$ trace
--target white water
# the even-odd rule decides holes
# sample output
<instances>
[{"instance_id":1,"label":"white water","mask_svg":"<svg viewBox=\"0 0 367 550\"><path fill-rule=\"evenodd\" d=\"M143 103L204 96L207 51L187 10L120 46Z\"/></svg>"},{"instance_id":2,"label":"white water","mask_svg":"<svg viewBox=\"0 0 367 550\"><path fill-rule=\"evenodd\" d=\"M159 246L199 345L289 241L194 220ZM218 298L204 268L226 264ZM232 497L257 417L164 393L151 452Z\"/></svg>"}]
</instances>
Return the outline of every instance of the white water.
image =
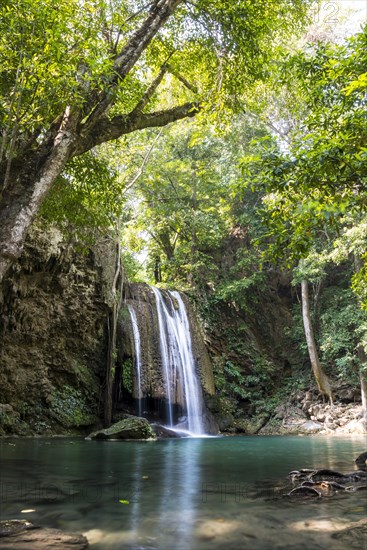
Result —
<instances>
[{"instance_id":1,"label":"white water","mask_svg":"<svg viewBox=\"0 0 367 550\"><path fill-rule=\"evenodd\" d=\"M151 287L155 295L159 327L160 345L163 372L166 388L166 396L168 403L168 416L169 426L173 428L173 406L177 398L179 402L183 402L187 417L187 428L190 435L200 435L205 434L202 419L202 404L201 391L197 375L195 371L195 361L193 356L190 329L186 309L181 297L178 292L166 292L170 302L168 308L159 289ZM177 310L174 303L174 299L177 303Z\"/></svg>"},{"instance_id":2,"label":"white water","mask_svg":"<svg viewBox=\"0 0 367 550\"><path fill-rule=\"evenodd\" d=\"M136 314L134 308L130 305L128 305L128 309L130 314L132 324L133 332L134 343L135 357L135 368L137 383L138 414L139 417L142 416L142 402L141 379L141 345L139 328Z\"/></svg>"},{"instance_id":3,"label":"white water","mask_svg":"<svg viewBox=\"0 0 367 550\"><path fill-rule=\"evenodd\" d=\"M168 424L171 428L173 426L172 393L171 372L169 360L169 352L166 329L168 333L168 327L165 321L168 315L167 309L163 301L160 291L156 287L151 287L155 295L158 319L159 329L160 348L164 381L166 386L166 396L168 404Z\"/></svg>"}]
</instances>

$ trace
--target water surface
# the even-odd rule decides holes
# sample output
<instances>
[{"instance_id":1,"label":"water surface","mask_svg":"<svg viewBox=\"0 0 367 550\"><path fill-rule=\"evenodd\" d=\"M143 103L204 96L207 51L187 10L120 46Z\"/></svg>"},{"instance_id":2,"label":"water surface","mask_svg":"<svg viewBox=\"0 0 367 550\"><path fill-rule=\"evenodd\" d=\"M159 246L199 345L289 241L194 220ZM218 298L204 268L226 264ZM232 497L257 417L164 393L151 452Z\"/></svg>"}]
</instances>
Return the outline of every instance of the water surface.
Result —
<instances>
[{"instance_id":1,"label":"water surface","mask_svg":"<svg viewBox=\"0 0 367 550\"><path fill-rule=\"evenodd\" d=\"M346 472L356 469L354 459L367 449L366 436L338 437L270 437L233 437L184 439L150 442L119 442L87 441L76 439L6 439L0 441L1 493L1 519L24 517L41 525L86 533L94 549L176 549L180 550L203 549L288 550L349 549L351 544L331 536L339 530L367 516L367 491L338 495L311 502L295 502L281 496L290 490L287 472L301 468L328 468ZM367 550L367 542L358 540L356 548Z\"/></svg>"}]
</instances>

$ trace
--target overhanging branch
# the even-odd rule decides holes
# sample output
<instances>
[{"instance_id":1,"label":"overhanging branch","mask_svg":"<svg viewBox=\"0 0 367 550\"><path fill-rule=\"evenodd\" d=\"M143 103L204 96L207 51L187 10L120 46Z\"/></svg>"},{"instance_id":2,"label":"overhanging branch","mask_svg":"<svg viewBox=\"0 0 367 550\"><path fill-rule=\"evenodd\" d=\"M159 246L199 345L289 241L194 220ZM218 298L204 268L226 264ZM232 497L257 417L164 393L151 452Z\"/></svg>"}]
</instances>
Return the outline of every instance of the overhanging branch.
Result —
<instances>
[{"instance_id":1,"label":"overhanging branch","mask_svg":"<svg viewBox=\"0 0 367 550\"><path fill-rule=\"evenodd\" d=\"M82 126L81 130L85 135L94 129L101 117L105 115L112 104L114 100L115 90L119 82L125 79L126 76L134 66L144 51L167 20L173 13L182 0L156 0L149 14L138 29L134 32L115 59L113 68L114 76L108 88L100 95L97 91L98 100L95 105L96 97L92 92L91 103L87 102L86 109L87 111L91 109L89 116Z\"/></svg>"},{"instance_id":2,"label":"overhanging branch","mask_svg":"<svg viewBox=\"0 0 367 550\"><path fill-rule=\"evenodd\" d=\"M200 111L200 104L195 102L190 102L170 109L148 113L142 113L137 116L132 114L116 116L110 120L106 118L100 120L96 125L93 132L78 144L73 156L79 155L105 142L117 139L123 135L131 133L135 131L153 127L161 127L178 120L195 116Z\"/></svg>"}]
</instances>

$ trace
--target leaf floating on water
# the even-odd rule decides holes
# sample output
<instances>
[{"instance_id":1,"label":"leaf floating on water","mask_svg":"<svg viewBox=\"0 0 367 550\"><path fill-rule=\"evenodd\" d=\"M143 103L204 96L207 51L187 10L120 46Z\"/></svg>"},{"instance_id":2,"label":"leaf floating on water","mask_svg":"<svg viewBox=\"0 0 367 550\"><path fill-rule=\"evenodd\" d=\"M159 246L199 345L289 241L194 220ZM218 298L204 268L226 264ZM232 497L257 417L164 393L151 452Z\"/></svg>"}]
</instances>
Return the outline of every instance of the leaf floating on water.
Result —
<instances>
[{"instance_id":1,"label":"leaf floating on water","mask_svg":"<svg viewBox=\"0 0 367 550\"><path fill-rule=\"evenodd\" d=\"M119 500L119 502L123 504L127 504L128 506L129 502L128 500Z\"/></svg>"}]
</instances>

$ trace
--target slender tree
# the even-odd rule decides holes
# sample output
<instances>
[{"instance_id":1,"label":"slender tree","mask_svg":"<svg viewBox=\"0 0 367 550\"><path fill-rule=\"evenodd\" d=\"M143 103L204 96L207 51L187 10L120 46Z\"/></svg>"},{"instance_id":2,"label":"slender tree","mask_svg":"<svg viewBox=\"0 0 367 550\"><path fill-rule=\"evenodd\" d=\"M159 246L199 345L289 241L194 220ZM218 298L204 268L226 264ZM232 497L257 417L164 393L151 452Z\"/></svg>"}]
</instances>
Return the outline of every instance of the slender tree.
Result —
<instances>
[{"instance_id":1,"label":"slender tree","mask_svg":"<svg viewBox=\"0 0 367 550\"><path fill-rule=\"evenodd\" d=\"M333 396L330 382L321 365L317 348L312 324L310 308L309 287L307 280L303 279L301 283L302 307L302 314L307 346L312 369L318 388L321 394L326 395L332 404Z\"/></svg>"}]
</instances>

